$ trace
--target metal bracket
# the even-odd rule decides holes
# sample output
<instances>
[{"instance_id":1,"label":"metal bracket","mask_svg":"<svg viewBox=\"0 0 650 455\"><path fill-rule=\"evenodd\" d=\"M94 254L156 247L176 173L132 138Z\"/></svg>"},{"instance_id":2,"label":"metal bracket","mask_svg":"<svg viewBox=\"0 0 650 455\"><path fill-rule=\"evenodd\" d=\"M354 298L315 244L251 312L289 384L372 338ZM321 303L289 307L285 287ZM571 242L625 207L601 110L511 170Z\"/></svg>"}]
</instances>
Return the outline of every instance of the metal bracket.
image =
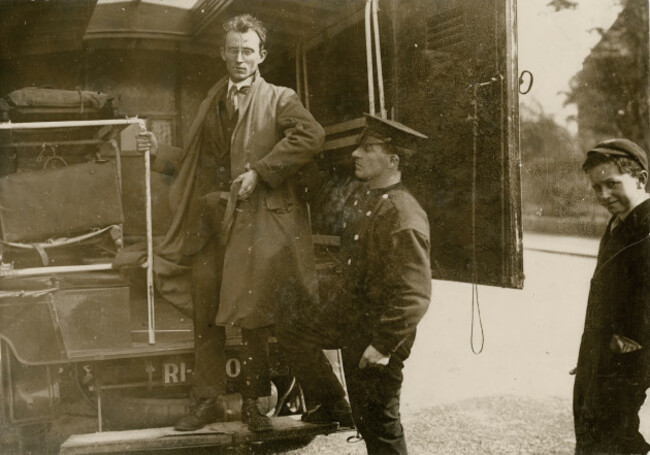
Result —
<instances>
[{"instance_id":1,"label":"metal bracket","mask_svg":"<svg viewBox=\"0 0 650 455\"><path fill-rule=\"evenodd\" d=\"M529 93L533 86L534 82L534 78L533 73L527 70L525 70L521 72L521 73L518 80L519 84L519 93L523 95ZM523 86L525 82L525 78L523 77L527 74L529 76L528 87L524 90L522 90L522 86Z\"/></svg>"}]
</instances>

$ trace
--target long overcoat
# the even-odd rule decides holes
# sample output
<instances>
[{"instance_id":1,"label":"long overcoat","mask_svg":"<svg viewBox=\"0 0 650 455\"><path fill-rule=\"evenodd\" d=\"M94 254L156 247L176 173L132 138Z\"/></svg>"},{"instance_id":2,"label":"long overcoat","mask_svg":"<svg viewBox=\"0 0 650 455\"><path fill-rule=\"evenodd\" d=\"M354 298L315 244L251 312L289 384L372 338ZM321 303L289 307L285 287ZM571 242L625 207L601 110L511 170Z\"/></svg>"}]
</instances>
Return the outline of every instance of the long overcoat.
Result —
<instances>
[{"instance_id":1,"label":"long overcoat","mask_svg":"<svg viewBox=\"0 0 650 455\"><path fill-rule=\"evenodd\" d=\"M231 178L235 178L249 168L256 170L261 177L256 190L247 201L238 203L232 228L226 248L219 312L215 322L220 325L235 324L245 328L268 326L274 322L274 313L278 308L289 316L294 305L314 304L317 299L318 289L313 248L306 204L300 194L297 174L304 165L311 162L322 147L325 131L302 105L293 90L269 84L258 73L249 92L239 108L229 147L219 123L210 125L210 141L216 148L216 154L230 152ZM170 194L171 205L176 210L172 225L161 244L156 247L156 265L161 284L159 288L171 299L181 301L186 289L175 276L188 275L177 266L183 259L199 250L215 232L214 214L208 212L214 208L204 202L206 194L219 189L202 183L210 170L200 164L205 138L206 119L211 109L220 109L227 90L227 81L222 80L214 85L201 105L188 135L189 139Z\"/></svg>"},{"instance_id":2,"label":"long overcoat","mask_svg":"<svg viewBox=\"0 0 650 455\"><path fill-rule=\"evenodd\" d=\"M319 295L312 240L306 204L300 192L297 176L298 171L313 160L321 148L324 138L324 131L300 102L294 90L269 84L258 75L252 85L249 93L240 107L238 120L232 134L231 148L231 174L234 178L250 168L256 170L261 177L257 188L249 200L238 203L233 226L226 248L219 310L216 323L220 325L233 324L246 328L262 327L273 323L275 311L281 311L283 318L289 317L296 306L312 305Z\"/></svg>"},{"instance_id":3,"label":"long overcoat","mask_svg":"<svg viewBox=\"0 0 650 455\"><path fill-rule=\"evenodd\" d=\"M646 200L634 209L614 231L610 233L611 220L606 233L601 240L596 268L591 281L584 328L580 346L574 391L574 414L577 434L588 429L582 427L597 404L592 402L602 382L608 378L619 378L631 381L647 381L650 377L650 200ZM621 335L635 340L643 347L640 351L623 354L614 353L609 346L614 334Z\"/></svg>"}]
</instances>

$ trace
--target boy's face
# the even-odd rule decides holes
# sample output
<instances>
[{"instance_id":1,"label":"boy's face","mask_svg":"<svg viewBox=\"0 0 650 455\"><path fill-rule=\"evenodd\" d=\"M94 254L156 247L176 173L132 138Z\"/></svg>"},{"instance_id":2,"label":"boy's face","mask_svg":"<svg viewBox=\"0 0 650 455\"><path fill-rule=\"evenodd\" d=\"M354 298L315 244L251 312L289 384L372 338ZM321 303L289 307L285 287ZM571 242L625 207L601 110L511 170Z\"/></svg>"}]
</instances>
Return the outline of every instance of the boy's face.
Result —
<instances>
[{"instance_id":1,"label":"boy's face","mask_svg":"<svg viewBox=\"0 0 650 455\"><path fill-rule=\"evenodd\" d=\"M645 196L645 184L647 181L647 172L643 171L640 178L633 177L629 174L620 172L617 166L613 163L606 162L598 165L591 169L587 172L591 185L600 204L604 206L614 216L625 214L638 204Z\"/></svg>"}]
</instances>

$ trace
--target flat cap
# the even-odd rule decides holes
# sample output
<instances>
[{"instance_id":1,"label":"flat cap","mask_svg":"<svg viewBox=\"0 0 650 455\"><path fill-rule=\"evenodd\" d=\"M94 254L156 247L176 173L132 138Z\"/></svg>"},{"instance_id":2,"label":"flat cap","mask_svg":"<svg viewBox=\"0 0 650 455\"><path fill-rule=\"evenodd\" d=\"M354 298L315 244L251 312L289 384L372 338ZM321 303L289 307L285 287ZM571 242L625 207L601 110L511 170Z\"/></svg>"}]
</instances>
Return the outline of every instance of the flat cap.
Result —
<instances>
[{"instance_id":1,"label":"flat cap","mask_svg":"<svg viewBox=\"0 0 650 455\"><path fill-rule=\"evenodd\" d=\"M401 123L391 120L382 118L372 114L364 113L366 124L364 129L359 139L359 143L389 143L395 146L410 150L414 150L417 146L418 142L428 138L427 136Z\"/></svg>"},{"instance_id":2,"label":"flat cap","mask_svg":"<svg viewBox=\"0 0 650 455\"><path fill-rule=\"evenodd\" d=\"M594 153L602 154L612 156L621 156L629 158L637 162L644 170L648 171L648 157L646 152L642 148L632 141L624 138L616 138L604 141L598 144L587 152L588 155Z\"/></svg>"}]
</instances>

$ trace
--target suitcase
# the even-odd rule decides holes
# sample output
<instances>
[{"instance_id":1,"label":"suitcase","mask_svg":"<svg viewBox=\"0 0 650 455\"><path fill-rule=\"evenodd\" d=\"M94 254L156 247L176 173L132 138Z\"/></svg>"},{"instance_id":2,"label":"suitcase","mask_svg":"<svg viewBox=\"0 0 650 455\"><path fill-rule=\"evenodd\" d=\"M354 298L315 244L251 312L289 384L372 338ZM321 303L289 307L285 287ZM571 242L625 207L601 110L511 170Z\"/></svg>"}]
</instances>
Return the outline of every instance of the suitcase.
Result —
<instances>
[{"instance_id":1,"label":"suitcase","mask_svg":"<svg viewBox=\"0 0 650 455\"><path fill-rule=\"evenodd\" d=\"M32 87L28 87L12 91L0 100L0 121L26 122L27 121L77 119L96 119L115 118L115 111L112 97L104 93L88 91L79 91Z\"/></svg>"},{"instance_id":2,"label":"suitcase","mask_svg":"<svg viewBox=\"0 0 650 455\"><path fill-rule=\"evenodd\" d=\"M131 348L131 328L130 289L127 281L116 272L85 272L81 273L48 275L32 277L6 278L2 280L0 299L0 331L8 342L15 347L16 354L27 363L50 363L54 361L64 361L78 357L113 352L117 350Z\"/></svg>"},{"instance_id":3,"label":"suitcase","mask_svg":"<svg viewBox=\"0 0 650 455\"><path fill-rule=\"evenodd\" d=\"M0 178L0 227L3 240L11 242L42 242L54 237L63 237L76 235L88 232L94 229L124 222L121 194L118 181L116 166L114 162L89 162L65 167L12 174Z\"/></svg>"}]
</instances>

